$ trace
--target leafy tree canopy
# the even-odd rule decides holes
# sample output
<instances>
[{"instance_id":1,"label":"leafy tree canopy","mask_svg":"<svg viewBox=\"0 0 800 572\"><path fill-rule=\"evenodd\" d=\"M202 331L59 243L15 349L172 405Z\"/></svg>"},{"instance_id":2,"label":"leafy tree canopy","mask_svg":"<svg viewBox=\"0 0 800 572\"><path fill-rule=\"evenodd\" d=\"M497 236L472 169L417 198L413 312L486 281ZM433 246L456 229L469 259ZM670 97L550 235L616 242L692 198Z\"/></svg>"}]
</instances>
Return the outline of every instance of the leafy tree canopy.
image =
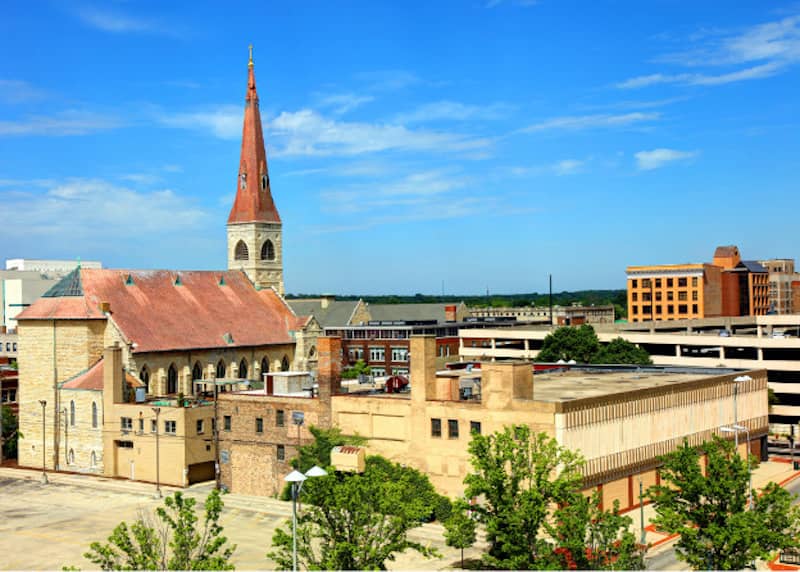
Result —
<instances>
[{"instance_id":1,"label":"leafy tree canopy","mask_svg":"<svg viewBox=\"0 0 800 572\"><path fill-rule=\"evenodd\" d=\"M585 324L578 327L565 326L557 329L544 338L542 347L536 359L540 362L556 362L560 360L567 362L573 360L578 363L613 364L630 364L647 365L652 363L648 353L643 349L621 338L616 338L604 346L600 344L598 337L591 325Z\"/></svg>"},{"instance_id":2,"label":"leafy tree canopy","mask_svg":"<svg viewBox=\"0 0 800 572\"><path fill-rule=\"evenodd\" d=\"M612 511L600 510L598 496L589 499L580 493L582 456L562 447L545 433L533 434L528 426L520 425L486 436L474 434L469 447L474 472L465 478L466 497L482 499L480 503L471 507L478 519L485 524L489 550L483 557L483 564L489 568L512 569L568 568L593 569L618 568L643 569L643 554L630 529L630 517L618 515L617 504Z\"/></svg>"},{"instance_id":3,"label":"leafy tree canopy","mask_svg":"<svg viewBox=\"0 0 800 572\"><path fill-rule=\"evenodd\" d=\"M464 569L464 549L473 545L476 540L476 521L468 514L469 506L462 499L454 504L452 514L444 523L445 529L445 540L447 545L461 550L461 568Z\"/></svg>"},{"instance_id":4,"label":"leafy tree canopy","mask_svg":"<svg viewBox=\"0 0 800 572\"><path fill-rule=\"evenodd\" d=\"M142 514L130 527L123 521L114 529L106 544L94 542L83 556L104 570L234 570L231 558L236 547L227 544L227 538L222 535L223 528L218 522L223 506L219 491L213 490L206 499L203 526L198 528L198 517L195 510L196 499L185 497L180 491L164 499L164 506L156 509L156 520Z\"/></svg>"},{"instance_id":5,"label":"leafy tree canopy","mask_svg":"<svg viewBox=\"0 0 800 572\"><path fill-rule=\"evenodd\" d=\"M631 364L646 365L653 364L647 351L620 337L618 337L600 348L593 358L591 363L606 364Z\"/></svg>"},{"instance_id":6,"label":"leafy tree canopy","mask_svg":"<svg viewBox=\"0 0 800 572\"><path fill-rule=\"evenodd\" d=\"M360 374L369 375L371 372L371 368L367 365L363 359L359 359L353 366L343 369L340 376L344 379L354 379L358 378Z\"/></svg>"},{"instance_id":7,"label":"leafy tree canopy","mask_svg":"<svg viewBox=\"0 0 800 572\"><path fill-rule=\"evenodd\" d=\"M2 426L0 426L0 431L2 432L3 454L3 458L11 458L17 456L17 444L20 436L18 424L18 419L11 408L1 404L2 410Z\"/></svg>"},{"instance_id":8,"label":"leafy tree canopy","mask_svg":"<svg viewBox=\"0 0 800 572\"><path fill-rule=\"evenodd\" d=\"M364 474L337 473L331 468L328 476L309 479L303 485L302 496L307 504L297 520L297 542L298 564L308 569L376 570L386 568L386 562L394 560L396 554L411 549L425 556L436 556L435 550L407 538L408 530L417 526L430 515L434 507L426 501L426 495L413 488L422 484L422 492L432 488L426 476L413 469L403 467L379 457L369 457ZM292 567L292 544L291 521L283 528L278 528L273 537L273 551L266 555L284 570Z\"/></svg>"},{"instance_id":9,"label":"leafy tree canopy","mask_svg":"<svg viewBox=\"0 0 800 572\"><path fill-rule=\"evenodd\" d=\"M686 444L662 458L661 485L650 488L648 492L654 503L657 517L653 521L659 529L681 535L676 547L677 556L695 569L732 570L745 568L757 559L766 557L776 550L798 545L800 534L800 509L791 506L791 494L774 483L770 483L758 494L753 493L753 509L748 511L749 489L748 462L751 466L756 463L752 457L746 461L736 454L734 444L714 436L714 440L699 447L690 447ZM701 455L703 450L707 455L706 475L702 471Z\"/></svg>"}]
</instances>

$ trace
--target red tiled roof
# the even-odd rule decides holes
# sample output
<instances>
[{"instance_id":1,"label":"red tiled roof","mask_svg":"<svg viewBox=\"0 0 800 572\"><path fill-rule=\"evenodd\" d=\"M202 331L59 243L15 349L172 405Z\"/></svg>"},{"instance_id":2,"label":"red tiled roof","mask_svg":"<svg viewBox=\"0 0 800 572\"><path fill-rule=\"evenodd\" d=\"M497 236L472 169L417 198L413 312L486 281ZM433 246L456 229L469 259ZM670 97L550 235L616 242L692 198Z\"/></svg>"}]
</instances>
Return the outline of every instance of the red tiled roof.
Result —
<instances>
[{"instance_id":1,"label":"red tiled roof","mask_svg":"<svg viewBox=\"0 0 800 572\"><path fill-rule=\"evenodd\" d=\"M229 215L228 223L263 222L281 223L280 218L271 194L264 140L252 59L249 64L248 81L240 158L240 165L237 177L237 191L234 203Z\"/></svg>"},{"instance_id":2,"label":"red tiled roof","mask_svg":"<svg viewBox=\"0 0 800 572\"><path fill-rule=\"evenodd\" d=\"M112 318L128 340L136 344L134 353L201 348L256 346L293 343L289 330L297 330L303 323L272 289L256 290L243 272L140 270L80 269L83 296L40 298L18 316L17 320L40 319L70 319L103 318L100 303L108 301Z\"/></svg>"},{"instance_id":3,"label":"red tiled roof","mask_svg":"<svg viewBox=\"0 0 800 572\"><path fill-rule=\"evenodd\" d=\"M103 360L101 359L87 370L75 376L61 385L62 389L100 390L104 388ZM127 384L132 387L137 387L144 386L142 382L130 374L126 372L125 377Z\"/></svg>"}]
</instances>

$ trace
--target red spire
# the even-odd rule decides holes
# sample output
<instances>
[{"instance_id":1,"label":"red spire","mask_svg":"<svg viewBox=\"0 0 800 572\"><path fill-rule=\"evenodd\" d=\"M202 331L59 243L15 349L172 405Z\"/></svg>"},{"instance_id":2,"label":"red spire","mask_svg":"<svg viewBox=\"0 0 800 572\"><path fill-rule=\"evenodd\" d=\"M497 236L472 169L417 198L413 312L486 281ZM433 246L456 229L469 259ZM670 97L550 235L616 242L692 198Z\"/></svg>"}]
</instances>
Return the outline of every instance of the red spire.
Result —
<instances>
[{"instance_id":1,"label":"red spire","mask_svg":"<svg viewBox=\"0 0 800 572\"><path fill-rule=\"evenodd\" d=\"M271 194L265 148L254 71L251 46L248 67L248 81L239 170L237 180L237 194L227 223L264 222L277 223L281 222Z\"/></svg>"}]
</instances>

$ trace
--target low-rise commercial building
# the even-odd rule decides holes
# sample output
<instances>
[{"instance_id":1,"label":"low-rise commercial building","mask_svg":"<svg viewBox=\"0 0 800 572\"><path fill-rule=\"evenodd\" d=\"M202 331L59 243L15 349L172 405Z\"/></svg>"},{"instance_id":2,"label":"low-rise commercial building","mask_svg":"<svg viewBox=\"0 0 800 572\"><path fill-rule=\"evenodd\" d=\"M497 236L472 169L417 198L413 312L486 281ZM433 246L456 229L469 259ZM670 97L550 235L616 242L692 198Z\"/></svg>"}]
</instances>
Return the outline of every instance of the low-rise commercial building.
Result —
<instances>
[{"instance_id":1,"label":"low-rise commercial building","mask_svg":"<svg viewBox=\"0 0 800 572\"><path fill-rule=\"evenodd\" d=\"M560 325L572 325L614 323L615 315L613 304L594 306L585 306L577 304L569 306L553 306L552 311L550 307L540 306L504 307L470 307L470 313L473 317L512 318L521 323L531 323L550 324L552 315L552 323Z\"/></svg>"}]
</instances>

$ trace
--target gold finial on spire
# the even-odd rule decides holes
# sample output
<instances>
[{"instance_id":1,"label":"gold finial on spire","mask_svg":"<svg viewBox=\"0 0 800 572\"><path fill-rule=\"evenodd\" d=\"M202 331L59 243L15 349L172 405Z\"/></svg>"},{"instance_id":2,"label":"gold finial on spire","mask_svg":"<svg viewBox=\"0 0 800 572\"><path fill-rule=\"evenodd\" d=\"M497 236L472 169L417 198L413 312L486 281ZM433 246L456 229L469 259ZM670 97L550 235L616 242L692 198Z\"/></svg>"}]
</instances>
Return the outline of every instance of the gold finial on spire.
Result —
<instances>
[{"instance_id":1,"label":"gold finial on spire","mask_svg":"<svg viewBox=\"0 0 800 572\"><path fill-rule=\"evenodd\" d=\"M249 61L248 66L251 67L253 66L253 46L251 43L249 46Z\"/></svg>"}]
</instances>

